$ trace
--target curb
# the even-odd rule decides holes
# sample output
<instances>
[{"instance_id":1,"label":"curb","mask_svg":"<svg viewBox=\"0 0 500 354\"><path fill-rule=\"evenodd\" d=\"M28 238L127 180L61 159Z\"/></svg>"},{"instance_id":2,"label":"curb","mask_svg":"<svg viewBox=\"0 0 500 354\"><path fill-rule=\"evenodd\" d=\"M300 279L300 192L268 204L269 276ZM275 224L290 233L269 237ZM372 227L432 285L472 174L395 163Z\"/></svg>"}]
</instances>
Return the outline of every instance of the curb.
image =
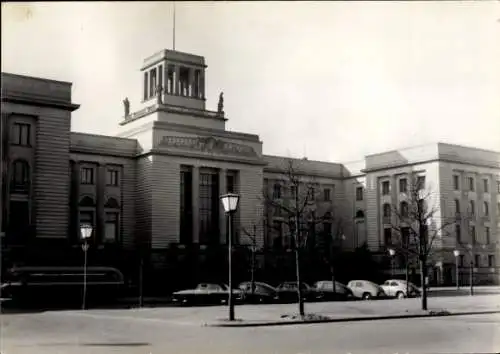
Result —
<instances>
[{"instance_id":1,"label":"curb","mask_svg":"<svg viewBox=\"0 0 500 354\"><path fill-rule=\"evenodd\" d=\"M371 321L377 320L400 319L435 317L456 316L477 315L496 314L500 313L500 310L490 310L488 311L462 312L449 313L451 312L442 312L422 314L389 315L385 316L374 316L352 317L348 317L332 319L304 320L306 321L297 320L289 321L276 321L248 323L249 322L219 323L204 323L202 327L265 327L276 326L297 325L301 325L325 323L350 322Z\"/></svg>"}]
</instances>

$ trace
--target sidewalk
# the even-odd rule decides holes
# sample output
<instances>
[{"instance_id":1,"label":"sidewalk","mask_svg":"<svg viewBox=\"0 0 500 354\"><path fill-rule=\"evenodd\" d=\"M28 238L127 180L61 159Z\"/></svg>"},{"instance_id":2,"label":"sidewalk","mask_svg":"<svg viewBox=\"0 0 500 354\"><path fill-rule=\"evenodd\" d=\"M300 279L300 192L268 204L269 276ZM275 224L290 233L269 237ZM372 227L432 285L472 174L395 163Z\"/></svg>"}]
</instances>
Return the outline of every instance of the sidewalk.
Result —
<instances>
[{"instance_id":1,"label":"sidewalk","mask_svg":"<svg viewBox=\"0 0 500 354\"><path fill-rule=\"evenodd\" d=\"M237 327L281 325L326 322L352 321L433 316L474 314L500 312L500 294L489 295L454 297L437 297L428 299L428 311L421 311L421 298L362 301L305 303L305 310L309 318L305 321L297 318L297 304L247 305L238 305L234 308L237 321L229 323L226 319L228 315L228 306L192 307L159 307L155 308L147 307L142 308L110 310L100 309L92 309L84 311L74 311L58 312L62 314L84 316L130 321L147 321L164 323L168 325L207 326L233 326Z\"/></svg>"}]
</instances>

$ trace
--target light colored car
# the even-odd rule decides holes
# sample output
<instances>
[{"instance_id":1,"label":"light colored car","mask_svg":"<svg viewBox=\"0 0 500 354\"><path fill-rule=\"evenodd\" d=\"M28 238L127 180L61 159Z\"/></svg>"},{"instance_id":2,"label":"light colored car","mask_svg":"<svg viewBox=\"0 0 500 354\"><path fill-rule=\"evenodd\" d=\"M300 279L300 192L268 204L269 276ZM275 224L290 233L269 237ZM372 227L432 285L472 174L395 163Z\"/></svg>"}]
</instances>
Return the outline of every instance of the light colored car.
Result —
<instances>
[{"instance_id":1,"label":"light colored car","mask_svg":"<svg viewBox=\"0 0 500 354\"><path fill-rule=\"evenodd\" d=\"M389 297L395 297L400 299L402 298L419 296L420 292L416 285L408 281L408 288L405 280L395 279L391 279L384 282L381 286L385 293ZM407 289L409 290L407 294Z\"/></svg>"},{"instance_id":2,"label":"light colored car","mask_svg":"<svg viewBox=\"0 0 500 354\"><path fill-rule=\"evenodd\" d=\"M351 290L354 297L362 299L367 300L374 298L380 298L385 297L385 293L381 286L370 281L364 280L351 280L346 286Z\"/></svg>"},{"instance_id":3,"label":"light colored car","mask_svg":"<svg viewBox=\"0 0 500 354\"><path fill-rule=\"evenodd\" d=\"M333 285L333 281L329 280L319 281L314 284L313 287L317 294L316 295L318 300L331 300L342 299L344 300L351 296L352 296L352 291L345 285L339 282L335 281L335 289Z\"/></svg>"}]
</instances>

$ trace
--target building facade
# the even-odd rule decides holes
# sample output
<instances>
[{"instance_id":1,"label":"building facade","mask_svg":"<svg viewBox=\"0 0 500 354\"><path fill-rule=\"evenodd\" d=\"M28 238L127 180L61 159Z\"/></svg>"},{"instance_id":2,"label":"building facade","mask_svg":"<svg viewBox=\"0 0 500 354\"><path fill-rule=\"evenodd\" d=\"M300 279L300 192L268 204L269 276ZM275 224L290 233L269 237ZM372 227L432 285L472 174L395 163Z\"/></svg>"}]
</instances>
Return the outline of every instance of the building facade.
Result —
<instances>
[{"instance_id":1,"label":"building facade","mask_svg":"<svg viewBox=\"0 0 500 354\"><path fill-rule=\"evenodd\" d=\"M71 83L2 73L2 164L1 213L2 251L19 250L11 258L13 263L22 254L24 263L48 257L55 248L79 249L79 226L85 222L93 225L92 246L103 255L141 249L155 250L196 247L201 250L227 244L227 221L218 196L233 191L241 196L239 208L234 220L235 240L236 244L249 244L248 230L252 230L258 248L268 249L277 243L285 249L290 246L289 231L280 223L281 217L264 205L263 194L284 199L287 192L279 187L288 161L292 161L301 179L314 181L318 210L333 213L333 220L342 220L340 233L331 229L326 232L341 234L343 247L349 251L365 243L373 253L386 254L394 216L384 212L388 206L399 206L405 199L405 181L411 173L425 179L425 188L432 191L432 202L438 212L435 220L456 220L451 229L437 237L433 254L434 277L440 284L453 281L452 267L457 260L465 266L472 258L477 273L484 273L484 279L498 281L498 262L500 218L500 153L440 143L403 149L372 155L354 163L333 163L264 155L258 135L227 131L222 93L217 111L207 111L205 93L205 61L203 57L165 49L145 60L142 69L144 97L133 112L127 98L124 102L124 114L115 137L71 132L71 113L80 107L71 101ZM459 247L464 248L461 257L456 260L452 252Z\"/></svg>"}]
</instances>

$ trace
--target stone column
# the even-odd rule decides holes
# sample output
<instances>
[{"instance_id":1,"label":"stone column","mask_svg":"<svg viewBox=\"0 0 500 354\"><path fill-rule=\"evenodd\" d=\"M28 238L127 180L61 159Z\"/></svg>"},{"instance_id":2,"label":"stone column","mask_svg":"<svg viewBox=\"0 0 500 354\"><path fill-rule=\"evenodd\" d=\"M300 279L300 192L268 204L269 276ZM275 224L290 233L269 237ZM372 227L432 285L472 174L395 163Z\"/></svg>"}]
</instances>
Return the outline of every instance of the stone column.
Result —
<instances>
[{"instance_id":1,"label":"stone column","mask_svg":"<svg viewBox=\"0 0 500 354\"><path fill-rule=\"evenodd\" d=\"M174 89L174 93L175 95L179 95L181 94L180 89L180 70L179 66L175 65L174 68L174 81L173 85Z\"/></svg>"},{"instance_id":2,"label":"stone column","mask_svg":"<svg viewBox=\"0 0 500 354\"><path fill-rule=\"evenodd\" d=\"M199 166L193 166L192 169L192 234L192 243L199 243Z\"/></svg>"},{"instance_id":3,"label":"stone column","mask_svg":"<svg viewBox=\"0 0 500 354\"><path fill-rule=\"evenodd\" d=\"M96 244L101 244L104 238L105 226L105 219L104 206L105 202L106 165L102 164L98 164L96 171L97 171L96 176L96 222L95 228L96 226L95 240Z\"/></svg>"},{"instance_id":4,"label":"stone column","mask_svg":"<svg viewBox=\"0 0 500 354\"><path fill-rule=\"evenodd\" d=\"M204 70L200 70L199 88L200 96L203 99L205 99L205 75Z\"/></svg>"},{"instance_id":5,"label":"stone column","mask_svg":"<svg viewBox=\"0 0 500 354\"><path fill-rule=\"evenodd\" d=\"M221 244L226 244L228 239L227 236L227 216L223 207L222 202L219 202L219 227L220 235L219 239ZM221 195L227 193L227 185L226 181L227 171L226 169L220 169L218 174L219 178L219 191ZM236 230L232 230L233 233ZM233 225L235 224L233 221ZM232 215L235 216L237 215Z\"/></svg>"}]
</instances>

